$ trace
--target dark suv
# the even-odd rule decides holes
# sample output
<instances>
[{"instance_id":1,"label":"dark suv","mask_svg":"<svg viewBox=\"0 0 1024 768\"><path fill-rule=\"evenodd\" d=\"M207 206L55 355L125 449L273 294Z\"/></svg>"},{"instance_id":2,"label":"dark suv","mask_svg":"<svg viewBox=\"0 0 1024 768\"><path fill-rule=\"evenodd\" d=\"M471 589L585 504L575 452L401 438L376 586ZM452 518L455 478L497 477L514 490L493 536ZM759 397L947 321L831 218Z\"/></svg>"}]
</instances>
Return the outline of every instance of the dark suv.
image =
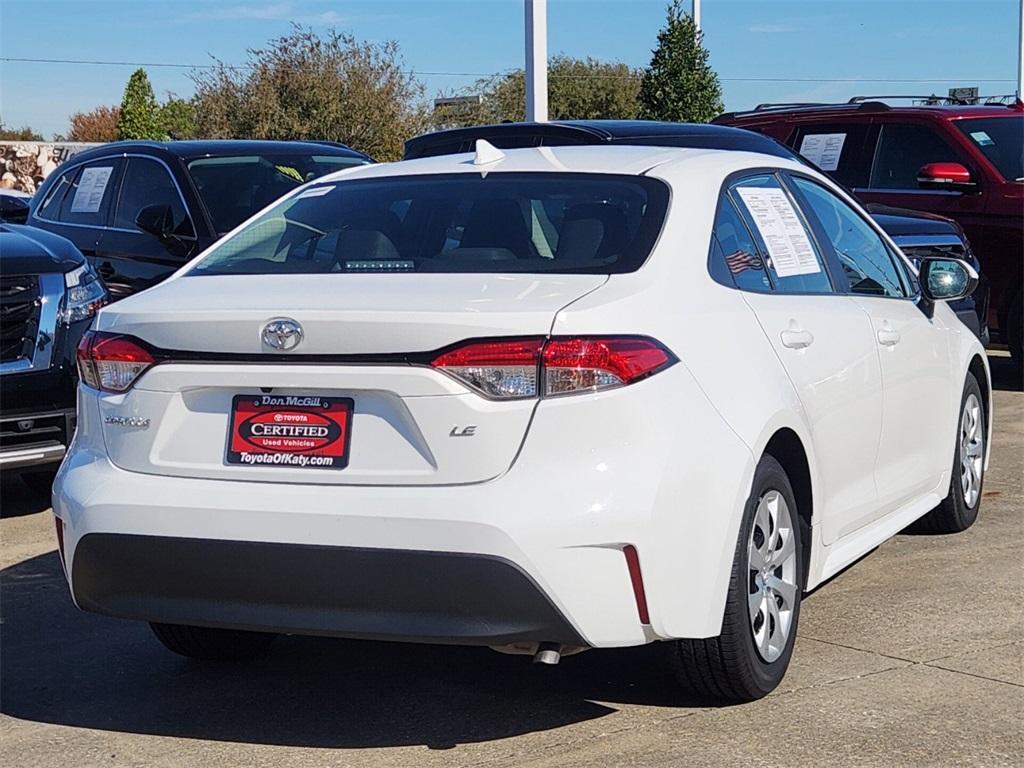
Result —
<instances>
[{"instance_id":1,"label":"dark suv","mask_svg":"<svg viewBox=\"0 0 1024 768\"><path fill-rule=\"evenodd\" d=\"M371 162L369 157L336 143L265 141L174 141L170 142L123 142L108 144L76 154L47 178L32 200L29 223L68 238L85 254L107 285L114 300L159 283L224 234L295 187L327 173Z\"/></svg>"},{"instance_id":2,"label":"dark suv","mask_svg":"<svg viewBox=\"0 0 1024 768\"><path fill-rule=\"evenodd\" d=\"M99 307L107 301L106 288L79 251L67 239L27 226L0 223L0 417L0 470L18 472L29 484L42 488L48 487L75 429L76 347Z\"/></svg>"},{"instance_id":3,"label":"dark suv","mask_svg":"<svg viewBox=\"0 0 1024 768\"><path fill-rule=\"evenodd\" d=\"M952 218L963 227L991 283L989 324L998 340L1008 344L1016 360L1022 360L1022 266L1024 250L1024 104L975 106L954 105L894 106L872 97L858 97L845 104L808 104L762 105L752 111L723 114L713 122L757 131L785 143L851 189L863 201L928 212Z\"/></svg>"}]
</instances>

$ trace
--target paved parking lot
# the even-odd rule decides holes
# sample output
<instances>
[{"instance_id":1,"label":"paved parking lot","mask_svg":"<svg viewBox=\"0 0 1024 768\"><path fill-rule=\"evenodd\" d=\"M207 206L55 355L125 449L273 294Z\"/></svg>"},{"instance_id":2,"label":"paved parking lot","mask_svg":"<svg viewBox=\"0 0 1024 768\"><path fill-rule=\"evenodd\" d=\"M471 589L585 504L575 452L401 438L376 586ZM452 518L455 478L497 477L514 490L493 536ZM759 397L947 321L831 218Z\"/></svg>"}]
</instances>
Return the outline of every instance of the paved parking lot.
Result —
<instances>
[{"instance_id":1,"label":"paved parking lot","mask_svg":"<svg viewBox=\"0 0 1024 768\"><path fill-rule=\"evenodd\" d=\"M224 667L187 662L163 651L144 625L78 613L70 603L53 546L52 519L43 502L12 482L2 489L0 608L0 763L11 766L379 766L620 766L732 765L757 766L1018 766L1024 764L1024 603L1021 586L1024 581L1024 392L1008 391L1006 358L992 359L997 382L994 450L980 522L964 535L940 537L898 536L811 595L805 604L794 662L780 690L754 704L716 709L678 696L648 649L593 652L567 659L557 668L541 668L482 649L438 648L285 637L258 663Z\"/></svg>"}]
</instances>

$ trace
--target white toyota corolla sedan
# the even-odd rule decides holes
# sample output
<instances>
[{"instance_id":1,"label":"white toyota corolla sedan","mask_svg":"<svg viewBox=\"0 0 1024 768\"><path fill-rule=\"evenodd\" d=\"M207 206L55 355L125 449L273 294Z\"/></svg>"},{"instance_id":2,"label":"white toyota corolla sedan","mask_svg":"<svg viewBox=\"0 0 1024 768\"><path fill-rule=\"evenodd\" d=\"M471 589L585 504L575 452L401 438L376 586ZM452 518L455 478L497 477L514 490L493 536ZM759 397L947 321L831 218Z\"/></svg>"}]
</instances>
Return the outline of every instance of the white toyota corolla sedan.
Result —
<instances>
[{"instance_id":1,"label":"white toyota corolla sedan","mask_svg":"<svg viewBox=\"0 0 1024 768\"><path fill-rule=\"evenodd\" d=\"M84 610L149 622L167 648L190 657L229 658L255 654L279 632L489 646L550 662L580 649L660 643L682 684L704 694L734 701L761 697L779 684L793 652L802 595L907 526L949 532L968 528L978 515L991 419L990 380L983 348L943 302L970 293L978 276L956 259L925 259L918 274L858 204L828 178L798 161L755 151L628 146L571 146L500 150L480 140L472 153L355 168L310 183L254 217L161 285L103 309L80 348L79 427L54 489L60 551L75 603Z\"/></svg>"}]
</instances>

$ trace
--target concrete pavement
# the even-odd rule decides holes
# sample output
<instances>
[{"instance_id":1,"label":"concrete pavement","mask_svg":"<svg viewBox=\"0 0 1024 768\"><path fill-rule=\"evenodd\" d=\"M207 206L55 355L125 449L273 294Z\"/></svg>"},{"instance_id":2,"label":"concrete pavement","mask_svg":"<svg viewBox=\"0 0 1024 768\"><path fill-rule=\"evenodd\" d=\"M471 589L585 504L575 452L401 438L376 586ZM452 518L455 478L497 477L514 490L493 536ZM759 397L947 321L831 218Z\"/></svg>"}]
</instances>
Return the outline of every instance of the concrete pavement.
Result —
<instances>
[{"instance_id":1,"label":"concrete pavement","mask_svg":"<svg viewBox=\"0 0 1024 768\"><path fill-rule=\"evenodd\" d=\"M164 651L144 625L80 613L71 606L53 547L52 517L18 484L3 487L0 543L0 762L10 766L417 766L805 766L1018 766L1024 764L1024 613L1020 587L1024 576L1024 393L999 390L993 454L980 521L964 535L935 537L900 535L812 594L805 603L794 661L781 688L763 701L736 707L710 707L680 696L649 649L591 652L564 660L557 668L535 668L525 660L476 649L391 645L309 638L282 638L267 656L252 664L220 667L189 662ZM1007 378L1005 359L995 358L997 380Z\"/></svg>"}]
</instances>

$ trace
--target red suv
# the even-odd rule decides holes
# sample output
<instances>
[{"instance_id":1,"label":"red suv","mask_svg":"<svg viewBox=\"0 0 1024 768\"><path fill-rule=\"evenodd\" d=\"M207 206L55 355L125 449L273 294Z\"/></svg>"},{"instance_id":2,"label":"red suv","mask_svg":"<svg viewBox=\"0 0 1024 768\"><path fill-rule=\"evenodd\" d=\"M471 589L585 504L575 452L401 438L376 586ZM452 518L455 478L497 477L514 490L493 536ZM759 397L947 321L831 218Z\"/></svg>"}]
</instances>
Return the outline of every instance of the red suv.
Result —
<instances>
[{"instance_id":1,"label":"red suv","mask_svg":"<svg viewBox=\"0 0 1024 768\"><path fill-rule=\"evenodd\" d=\"M877 203L940 214L961 223L991 283L989 326L995 337L1007 344L1018 363L1022 360L1022 264L1024 260L1024 104L975 106L893 106L865 96L844 104L806 104L760 105L752 111L722 114L714 122L758 131L786 144L854 191L866 203Z\"/></svg>"}]
</instances>

